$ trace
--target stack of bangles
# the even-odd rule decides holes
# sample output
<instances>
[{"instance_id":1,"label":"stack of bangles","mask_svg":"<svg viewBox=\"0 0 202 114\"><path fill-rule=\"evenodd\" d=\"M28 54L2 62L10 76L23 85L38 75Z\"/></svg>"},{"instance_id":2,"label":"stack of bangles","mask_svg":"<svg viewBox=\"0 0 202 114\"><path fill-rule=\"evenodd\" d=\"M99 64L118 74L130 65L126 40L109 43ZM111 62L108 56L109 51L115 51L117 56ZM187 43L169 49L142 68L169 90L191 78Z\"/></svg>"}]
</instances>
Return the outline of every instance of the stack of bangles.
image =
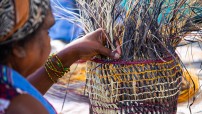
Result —
<instances>
[{"instance_id":1,"label":"stack of bangles","mask_svg":"<svg viewBox=\"0 0 202 114\"><path fill-rule=\"evenodd\" d=\"M54 80L54 78L58 78L56 79L63 77L61 76L65 76L63 75L71 70L70 69L63 66L63 65L59 58L56 54L51 54L53 55L50 55L46 63L45 64L45 69L49 77L53 83L55 83L58 81ZM53 78L52 76L53 76L55 76Z\"/></svg>"}]
</instances>

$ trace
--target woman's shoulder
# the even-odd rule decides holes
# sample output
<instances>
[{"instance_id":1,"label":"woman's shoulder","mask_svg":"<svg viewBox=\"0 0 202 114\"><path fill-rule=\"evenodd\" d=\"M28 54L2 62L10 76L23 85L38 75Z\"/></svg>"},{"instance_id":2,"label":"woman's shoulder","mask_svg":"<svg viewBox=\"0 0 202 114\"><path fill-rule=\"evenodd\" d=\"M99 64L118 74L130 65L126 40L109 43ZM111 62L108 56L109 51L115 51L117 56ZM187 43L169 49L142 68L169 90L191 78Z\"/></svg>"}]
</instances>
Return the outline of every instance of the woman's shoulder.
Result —
<instances>
[{"instance_id":1,"label":"woman's shoulder","mask_svg":"<svg viewBox=\"0 0 202 114\"><path fill-rule=\"evenodd\" d=\"M16 104L20 106L20 105L33 106L30 104L33 104L35 102L37 102L44 107L48 110L50 114L54 114L56 113L53 107L49 103L46 99L43 98L43 97L38 90L31 85L24 77L14 70L8 67L0 65L0 84L5 85L1 87L3 87L4 88L0 90L0 94L2 94L2 97L0 97L1 98L4 100L0 101L0 105L1 105L1 102L5 102L2 104L5 105L4 107L8 108L8 105L10 108L10 105L14 104L14 107ZM13 102L13 100L15 101L17 100L18 102L18 99L22 99L24 102L21 101L19 102L24 104L20 104L16 102ZM0 106L0 111L3 110ZM38 107L33 107L33 109L36 108ZM23 98L27 99L25 100L25 102ZM29 105L25 103L30 103ZM36 105L38 103L34 104ZM29 107L26 108L29 109ZM6 97L8 98L3 98ZM12 92L9 92L10 91Z\"/></svg>"},{"instance_id":2,"label":"woman's shoulder","mask_svg":"<svg viewBox=\"0 0 202 114\"><path fill-rule=\"evenodd\" d=\"M1 80L0 87L0 113L14 114L15 113L24 113L35 114L37 113L48 114L48 112L42 104L36 99L30 95L23 92L9 84L5 83Z\"/></svg>"},{"instance_id":3,"label":"woman's shoulder","mask_svg":"<svg viewBox=\"0 0 202 114\"><path fill-rule=\"evenodd\" d=\"M49 113L43 105L36 99L32 96L28 94L21 94L17 96L12 99L9 106L8 107L6 111L7 114L15 114L13 113L19 114L23 113L28 114L36 114L38 113L43 114L47 114Z\"/></svg>"}]
</instances>

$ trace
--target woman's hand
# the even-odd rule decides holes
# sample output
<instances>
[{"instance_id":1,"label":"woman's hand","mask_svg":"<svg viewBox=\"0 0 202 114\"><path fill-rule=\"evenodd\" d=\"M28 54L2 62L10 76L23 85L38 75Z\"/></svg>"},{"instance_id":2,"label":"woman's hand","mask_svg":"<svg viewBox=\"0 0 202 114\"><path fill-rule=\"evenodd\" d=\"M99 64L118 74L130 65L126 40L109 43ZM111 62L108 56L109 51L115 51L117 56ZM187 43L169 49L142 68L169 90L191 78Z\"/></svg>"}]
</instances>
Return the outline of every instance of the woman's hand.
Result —
<instances>
[{"instance_id":1,"label":"woman's hand","mask_svg":"<svg viewBox=\"0 0 202 114\"><path fill-rule=\"evenodd\" d=\"M103 55L107 56L114 59L118 59L120 56L120 49L118 46L117 50L115 50L113 51L103 46L102 42L103 42L105 39L106 41L105 36L104 30L100 28L95 31L88 34L81 38L74 41L69 44L70 45L77 49L76 50L78 54L79 55L75 55L80 57L78 58L84 60L88 60L90 59L96 55L100 54Z\"/></svg>"}]
</instances>

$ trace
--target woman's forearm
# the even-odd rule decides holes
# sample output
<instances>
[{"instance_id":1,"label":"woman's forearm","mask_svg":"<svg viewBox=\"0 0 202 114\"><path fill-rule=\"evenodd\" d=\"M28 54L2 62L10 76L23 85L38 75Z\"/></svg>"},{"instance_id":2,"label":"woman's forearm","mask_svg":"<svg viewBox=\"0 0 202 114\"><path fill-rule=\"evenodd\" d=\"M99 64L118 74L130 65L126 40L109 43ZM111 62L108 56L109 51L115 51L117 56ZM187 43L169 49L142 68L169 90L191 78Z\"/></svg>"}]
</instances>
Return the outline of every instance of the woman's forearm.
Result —
<instances>
[{"instance_id":1,"label":"woman's forearm","mask_svg":"<svg viewBox=\"0 0 202 114\"><path fill-rule=\"evenodd\" d=\"M43 66L40 68L35 72L28 76L28 80L34 87L38 89L38 91L42 93L43 94L45 94L48 90L54 83L50 78L50 77L57 81L59 78L54 74L50 72L49 71L49 76L44 66ZM59 58L64 66L65 67L70 67L73 63L79 59L79 57L77 53L76 52L76 48L78 47L74 47L76 46L69 44L71 45L67 45L67 47L63 50L61 52L57 53L58 58Z\"/></svg>"}]
</instances>

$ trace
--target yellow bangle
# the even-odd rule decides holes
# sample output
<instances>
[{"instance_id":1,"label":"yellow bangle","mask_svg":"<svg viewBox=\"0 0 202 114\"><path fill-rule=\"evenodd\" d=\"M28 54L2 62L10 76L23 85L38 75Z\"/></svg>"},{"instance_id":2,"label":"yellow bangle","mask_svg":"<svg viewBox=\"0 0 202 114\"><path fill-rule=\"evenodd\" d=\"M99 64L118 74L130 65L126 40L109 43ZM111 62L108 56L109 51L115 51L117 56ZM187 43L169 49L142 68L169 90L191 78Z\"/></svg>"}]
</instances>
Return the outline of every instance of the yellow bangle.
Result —
<instances>
[{"instance_id":1,"label":"yellow bangle","mask_svg":"<svg viewBox=\"0 0 202 114\"><path fill-rule=\"evenodd\" d=\"M50 73L50 72L56 76L58 78L62 78L60 77L64 76L64 74L70 71L70 69L63 66L62 62L61 61L57 55L55 54L51 54L53 55L50 55L46 63L45 64L45 69L49 77L54 83L56 82L52 77Z\"/></svg>"},{"instance_id":2,"label":"yellow bangle","mask_svg":"<svg viewBox=\"0 0 202 114\"><path fill-rule=\"evenodd\" d=\"M45 69L49 77L53 83L57 83L56 82L51 76L46 67L45 68Z\"/></svg>"}]
</instances>

